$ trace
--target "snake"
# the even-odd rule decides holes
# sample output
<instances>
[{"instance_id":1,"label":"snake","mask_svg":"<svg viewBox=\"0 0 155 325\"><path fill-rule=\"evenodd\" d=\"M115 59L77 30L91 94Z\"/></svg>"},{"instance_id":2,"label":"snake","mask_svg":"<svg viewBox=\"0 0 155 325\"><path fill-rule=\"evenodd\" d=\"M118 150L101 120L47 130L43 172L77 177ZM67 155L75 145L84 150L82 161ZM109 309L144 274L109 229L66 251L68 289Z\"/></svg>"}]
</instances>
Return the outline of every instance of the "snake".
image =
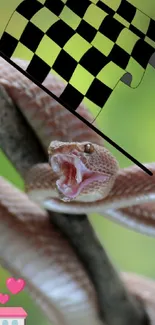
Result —
<instances>
[{"instance_id":1,"label":"snake","mask_svg":"<svg viewBox=\"0 0 155 325\"><path fill-rule=\"evenodd\" d=\"M151 236L155 236L155 162L144 164L154 174L150 176L135 165L125 168L120 168L116 159L105 146L101 137L73 114L67 110L48 94L0 57L0 83L32 127L41 143L44 150L48 155L48 163L38 163L30 169L25 177L25 186L26 194L15 188L0 176L0 234L2 246L0 253L4 263L14 274L24 274L32 294L46 312L53 324L88 324L99 325L100 321L96 315L96 305L95 294L82 266L76 258L69 244L48 225L46 209L59 213L82 214L97 213L134 230ZM42 84L59 98L65 87L65 82L56 76L49 73ZM77 109L78 113L89 122L93 121L93 116L82 102ZM30 62L21 59L12 60L25 71ZM36 268L30 265L30 261L35 261L40 274L36 275ZM68 297L64 294L67 286ZM40 246L39 257L36 251ZM48 282L52 278L57 279L52 282ZM44 228L44 236L40 234Z\"/></svg>"}]
</instances>

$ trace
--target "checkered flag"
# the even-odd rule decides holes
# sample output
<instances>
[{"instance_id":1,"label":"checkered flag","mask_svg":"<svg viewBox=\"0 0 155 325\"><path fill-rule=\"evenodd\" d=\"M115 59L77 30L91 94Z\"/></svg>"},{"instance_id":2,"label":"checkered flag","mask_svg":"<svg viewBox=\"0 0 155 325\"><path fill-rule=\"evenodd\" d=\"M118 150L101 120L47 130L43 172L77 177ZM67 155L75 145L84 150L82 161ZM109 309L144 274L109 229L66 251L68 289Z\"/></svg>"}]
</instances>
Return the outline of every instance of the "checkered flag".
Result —
<instances>
[{"instance_id":1,"label":"checkered flag","mask_svg":"<svg viewBox=\"0 0 155 325\"><path fill-rule=\"evenodd\" d=\"M25 0L21 2L13 13L0 40L0 50L7 58L19 57L19 53L24 53L25 57L29 59L29 63L26 67L26 72L38 82L43 85L47 75L51 72L56 74L65 81L63 91L57 99L66 106L75 111L80 104L84 99L87 104L91 103L95 104L96 112L97 117L120 79L131 87L137 87L142 79L148 64L155 51L155 21L142 12L126 0L117 1L117 5L108 5L103 1L91 0L67 0L65 4L62 0Z\"/></svg>"}]
</instances>

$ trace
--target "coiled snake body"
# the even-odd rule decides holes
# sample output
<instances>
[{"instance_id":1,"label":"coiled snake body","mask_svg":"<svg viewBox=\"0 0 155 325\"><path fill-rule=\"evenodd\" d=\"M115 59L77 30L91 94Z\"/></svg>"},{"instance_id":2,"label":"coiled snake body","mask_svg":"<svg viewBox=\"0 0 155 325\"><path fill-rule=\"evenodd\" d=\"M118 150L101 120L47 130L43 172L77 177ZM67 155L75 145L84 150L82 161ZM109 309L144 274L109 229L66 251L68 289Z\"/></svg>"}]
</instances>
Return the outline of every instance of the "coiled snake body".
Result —
<instances>
[{"instance_id":1,"label":"coiled snake body","mask_svg":"<svg viewBox=\"0 0 155 325\"><path fill-rule=\"evenodd\" d=\"M53 211L79 214L96 212L141 232L151 235L155 235L155 180L155 176L150 177L135 165L124 169L119 169L117 161L103 145L103 141L97 134L59 104L37 86L2 59L0 59L0 83L5 89L24 115L35 131L44 148L49 154L49 164L40 164L33 167L29 172L26 178L26 188L30 198L46 208ZM89 283L81 283L80 291L75 289L76 283L74 278L78 262L74 261L70 264L69 260L71 252L66 242L62 241L62 245L66 245L66 252L62 253L56 237L53 231L53 242L51 247L49 243L51 236L51 231L45 223L46 213L32 202L31 209L34 213L33 222L30 227L28 220L29 212L26 195L14 189L1 177L0 182L0 214L5 213L6 217L0 228L0 234L7 244L8 256L6 263L12 264L12 270L16 273L21 266L17 255L16 264L11 258L13 249L19 251L20 258L23 250L23 259L27 259L28 265L33 258L38 264L38 268L41 272L35 277L33 267L23 265L23 271L27 279L34 277L35 288L33 291L37 299L41 299L42 304L51 316L49 305L51 291L54 298L52 319L57 324L85 324L89 324L90 318L93 325L98 324L94 311L95 301ZM58 97L65 84L50 74L44 82L45 87L52 90ZM45 256L53 250L53 255L48 264L41 252L41 261L35 253L35 245L41 245L42 239L44 243ZM63 289L66 285L67 277L70 272L73 276L73 282L68 284L69 300L64 301ZM92 121L92 116L82 104L77 111L88 120ZM57 286L61 284L62 300L54 282L48 288L48 280L57 275ZM8 243L11 243L12 233L11 228L18 233L18 241L11 248ZM43 277L47 279L40 289L43 294L37 297L37 289ZM31 243L22 239L22 233L26 239L25 233L32 234L34 238ZM59 250L60 258L59 262L54 261L54 249ZM16 59L16 63L25 68L28 62ZM145 165L154 173L155 171L155 162ZM40 236L42 226L45 227L46 239ZM78 277L85 279L83 271L80 265ZM59 313L59 308L64 311L64 320ZM87 286L87 297L83 290L82 286ZM80 315L78 311L78 298L80 303ZM56 263L51 270L50 263ZM83 300L83 312L81 308L81 300ZM7 236L3 238L3 234L7 231ZM47 295L45 300L44 293L45 289ZM4 257L3 249L0 253ZM66 271L67 265L70 269ZM76 295L72 295L76 290ZM63 280L62 273L65 275ZM24 230L22 226L24 221Z\"/></svg>"}]
</instances>

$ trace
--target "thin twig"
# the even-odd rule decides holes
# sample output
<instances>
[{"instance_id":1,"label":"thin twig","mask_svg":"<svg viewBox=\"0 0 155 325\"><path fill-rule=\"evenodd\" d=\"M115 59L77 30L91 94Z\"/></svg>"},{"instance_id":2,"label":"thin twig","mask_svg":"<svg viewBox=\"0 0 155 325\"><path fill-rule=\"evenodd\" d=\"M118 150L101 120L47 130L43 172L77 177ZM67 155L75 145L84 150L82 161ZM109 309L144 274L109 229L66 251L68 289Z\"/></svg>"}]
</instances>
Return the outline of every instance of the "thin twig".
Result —
<instances>
[{"instance_id":1,"label":"thin twig","mask_svg":"<svg viewBox=\"0 0 155 325\"><path fill-rule=\"evenodd\" d=\"M96 290L99 306L101 320L105 321L109 325L144 325L148 324L146 315L142 304L127 292L123 283L120 279L116 271L113 267L105 251L101 246L90 224L86 215L81 216L50 213L53 222L67 237L79 258L82 262ZM0 89L0 146L22 176L24 176L28 168L32 167L35 163L46 161L46 156L38 140L10 98L7 94L4 89Z\"/></svg>"}]
</instances>

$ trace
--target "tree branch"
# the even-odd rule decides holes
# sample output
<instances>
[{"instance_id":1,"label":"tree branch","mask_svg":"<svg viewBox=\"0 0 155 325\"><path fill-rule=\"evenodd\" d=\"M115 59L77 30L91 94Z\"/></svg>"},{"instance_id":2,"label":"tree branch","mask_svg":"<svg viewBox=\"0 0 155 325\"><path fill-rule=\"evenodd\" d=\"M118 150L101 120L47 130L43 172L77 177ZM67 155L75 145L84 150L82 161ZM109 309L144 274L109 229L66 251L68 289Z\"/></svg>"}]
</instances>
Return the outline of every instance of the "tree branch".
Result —
<instances>
[{"instance_id":1,"label":"tree branch","mask_svg":"<svg viewBox=\"0 0 155 325\"><path fill-rule=\"evenodd\" d=\"M101 246L90 224L86 215L81 216L50 213L52 223L58 227L67 237L79 258L82 262L96 290L100 312L100 317L102 321L106 321L108 325L147 325L147 316L141 302L137 300L127 292L123 283L120 279L117 273L113 267L105 251ZM38 162L45 162L47 158L38 140L27 123L3 88L0 88L0 146L22 176L24 176L28 169Z\"/></svg>"},{"instance_id":2,"label":"tree branch","mask_svg":"<svg viewBox=\"0 0 155 325\"><path fill-rule=\"evenodd\" d=\"M58 226L68 238L76 253L82 262L96 290L99 306L100 318L105 321L106 324L111 325L146 325L150 323L141 300L129 294L115 269L112 264L106 252L99 242L90 223L86 215L75 215L71 216L66 214L60 215L51 213L51 222Z\"/></svg>"},{"instance_id":3,"label":"tree branch","mask_svg":"<svg viewBox=\"0 0 155 325\"><path fill-rule=\"evenodd\" d=\"M24 176L27 170L35 164L39 162L43 162L47 161L47 157L34 133L22 115L6 92L4 88L0 85L0 146L6 155L21 175Z\"/></svg>"}]
</instances>

